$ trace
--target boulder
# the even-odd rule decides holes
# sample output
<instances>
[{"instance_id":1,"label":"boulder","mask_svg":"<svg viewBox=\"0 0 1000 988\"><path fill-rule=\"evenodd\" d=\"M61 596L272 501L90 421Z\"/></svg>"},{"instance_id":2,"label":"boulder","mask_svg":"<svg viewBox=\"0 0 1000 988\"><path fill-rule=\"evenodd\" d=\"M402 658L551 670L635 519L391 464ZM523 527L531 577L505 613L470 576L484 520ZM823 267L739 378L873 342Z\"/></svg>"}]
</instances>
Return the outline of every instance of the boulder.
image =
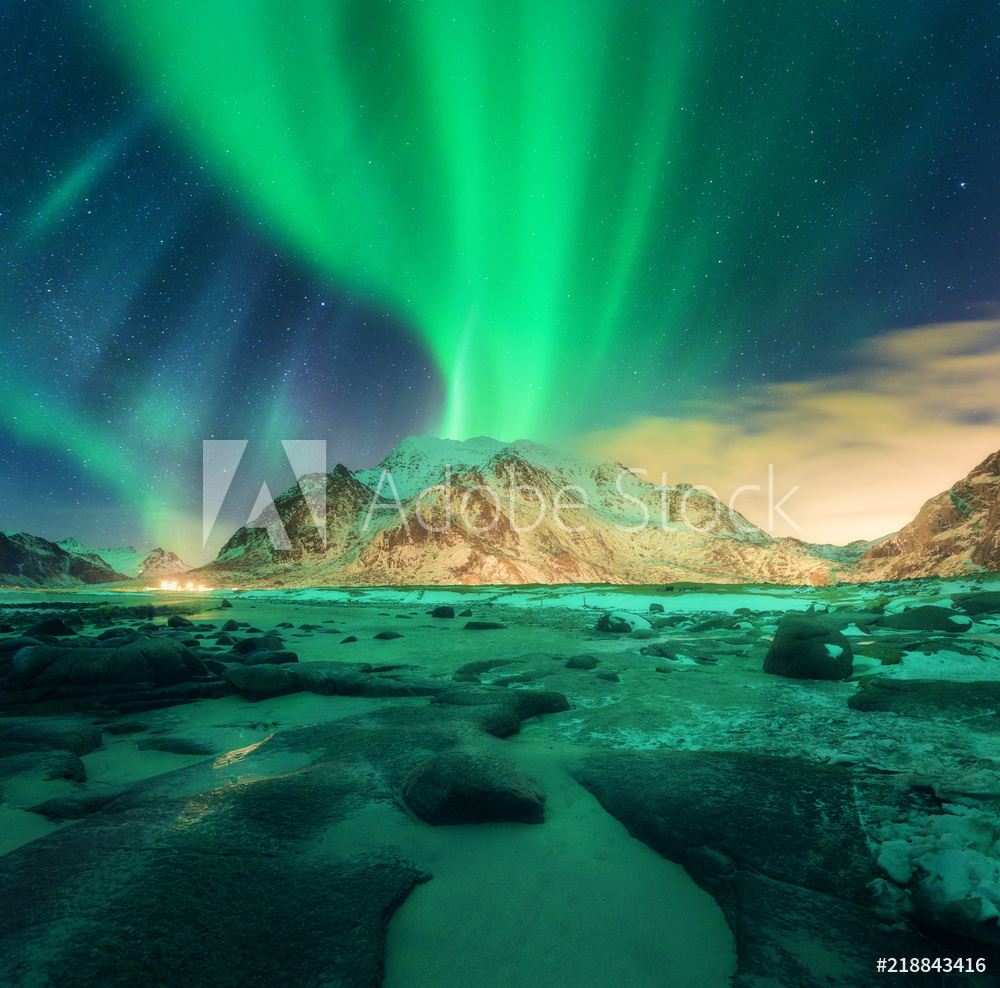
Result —
<instances>
[{"instance_id":1,"label":"boulder","mask_svg":"<svg viewBox=\"0 0 1000 988\"><path fill-rule=\"evenodd\" d=\"M5 719L0 724L0 757L34 751L66 750L78 756L86 755L100 746L103 734L100 729L86 721L71 718L19 717Z\"/></svg>"},{"instance_id":2,"label":"boulder","mask_svg":"<svg viewBox=\"0 0 1000 988\"><path fill-rule=\"evenodd\" d=\"M482 754L463 751L449 751L434 756L412 772L403 785L402 797L418 816L434 825L503 822L542 823L544 818L544 796L536 785L507 760Z\"/></svg>"},{"instance_id":3,"label":"boulder","mask_svg":"<svg viewBox=\"0 0 1000 988\"><path fill-rule=\"evenodd\" d=\"M654 639L658 637L660 633L656 630L651 628L637 628L630 633L630 638L641 640Z\"/></svg>"},{"instance_id":4,"label":"boulder","mask_svg":"<svg viewBox=\"0 0 1000 988\"><path fill-rule=\"evenodd\" d=\"M247 666L258 665L264 663L275 665L279 665L287 663L295 663L299 661L297 653L286 650L272 651L268 649L260 649L245 656L243 661Z\"/></svg>"},{"instance_id":5,"label":"boulder","mask_svg":"<svg viewBox=\"0 0 1000 988\"><path fill-rule=\"evenodd\" d=\"M803 614L786 614L780 622L764 661L763 672L798 679L840 680L851 676L853 655L849 640L818 618Z\"/></svg>"},{"instance_id":6,"label":"boulder","mask_svg":"<svg viewBox=\"0 0 1000 988\"><path fill-rule=\"evenodd\" d=\"M970 615L978 615L983 614L992 615L1000 613L1000 592L993 591L963 594L955 594L952 599L955 605L959 607L966 613Z\"/></svg>"},{"instance_id":7,"label":"boulder","mask_svg":"<svg viewBox=\"0 0 1000 988\"><path fill-rule=\"evenodd\" d=\"M883 676L870 676L860 682L857 693L848 698L848 706L853 709L867 711L891 711L901 714L922 717L944 717L956 721L961 720L968 728L983 730L996 734L1000 733L1000 681L951 682L939 680L893 679Z\"/></svg>"},{"instance_id":8,"label":"boulder","mask_svg":"<svg viewBox=\"0 0 1000 988\"><path fill-rule=\"evenodd\" d=\"M30 636L35 636L44 635L58 637L62 637L76 635L77 631L61 618L52 618L30 626L25 633Z\"/></svg>"},{"instance_id":9,"label":"boulder","mask_svg":"<svg viewBox=\"0 0 1000 988\"><path fill-rule=\"evenodd\" d=\"M651 629L652 625L645 617L625 612L616 611L603 613L596 623L596 630L610 633L629 634L638 629Z\"/></svg>"},{"instance_id":10,"label":"boulder","mask_svg":"<svg viewBox=\"0 0 1000 988\"><path fill-rule=\"evenodd\" d=\"M732 983L743 988L848 988L877 983L871 972L878 955L938 957L941 947L909 929L891 929L873 905L872 884L879 876L863 821L877 806L912 807L914 796L905 781L859 776L842 766L815 765L805 761L740 752L596 750L574 765L570 773L634 836L669 860L682 864L694 880L719 903L735 936L739 969ZM921 985L928 975L895 975L892 984ZM984 948L976 943L971 949L979 957Z\"/></svg>"},{"instance_id":11,"label":"boulder","mask_svg":"<svg viewBox=\"0 0 1000 988\"><path fill-rule=\"evenodd\" d=\"M973 625L972 619L967 615L946 607L931 605L925 605L880 617L871 623L880 627L904 630L962 633L968 631Z\"/></svg>"},{"instance_id":12,"label":"boulder","mask_svg":"<svg viewBox=\"0 0 1000 988\"><path fill-rule=\"evenodd\" d=\"M188 648L167 637L133 643L116 648L94 647L28 646L14 654L9 684L16 688L64 685L121 684L147 682L159 686L176 684L207 673L204 663Z\"/></svg>"},{"instance_id":13,"label":"boulder","mask_svg":"<svg viewBox=\"0 0 1000 988\"><path fill-rule=\"evenodd\" d=\"M235 664L226 668L223 676L239 693L251 700L259 700L286 695L302 691L303 687L295 672L287 667L270 665L265 663L249 666Z\"/></svg>"},{"instance_id":14,"label":"boulder","mask_svg":"<svg viewBox=\"0 0 1000 988\"><path fill-rule=\"evenodd\" d=\"M241 655L247 655L260 650L280 651L284 645L277 636L269 635L260 637L252 637L241 640L234 645L231 650L234 654Z\"/></svg>"},{"instance_id":15,"label":"boulder","mask_svg":"<svg viewBox=\"0 0 1000 988\"><path fill-rule=\"evenodd\" d=\"M212 677L201 658L181 643L166 637L138 641L118 647L45 645L24 647L15 654L0 697L0 712L23 714L62 713L98 709L127 713L207 697L224 696L228 688L219 680Z\"/></svg>"}]
</instances>

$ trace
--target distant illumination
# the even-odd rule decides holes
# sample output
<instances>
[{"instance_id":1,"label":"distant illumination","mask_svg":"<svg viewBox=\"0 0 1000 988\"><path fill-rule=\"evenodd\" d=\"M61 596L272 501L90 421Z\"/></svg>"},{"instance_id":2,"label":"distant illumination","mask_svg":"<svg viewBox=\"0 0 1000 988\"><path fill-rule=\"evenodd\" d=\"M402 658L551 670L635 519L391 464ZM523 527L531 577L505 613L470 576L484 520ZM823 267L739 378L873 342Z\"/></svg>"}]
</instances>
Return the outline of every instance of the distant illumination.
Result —
<instances>
[{"instance_id":1,"label":"distant illumination","mask_svg":"<svg viewBox=\"0 0 1000 988\"><path fill-rule=\"evenodd\" d=\"M159 588L149 587L145 589L152 590L158 589L162 591L181 592L212 592L214 588L189 583L182 585L176 581L162 580Z\"/></svg>"}]
</instances>

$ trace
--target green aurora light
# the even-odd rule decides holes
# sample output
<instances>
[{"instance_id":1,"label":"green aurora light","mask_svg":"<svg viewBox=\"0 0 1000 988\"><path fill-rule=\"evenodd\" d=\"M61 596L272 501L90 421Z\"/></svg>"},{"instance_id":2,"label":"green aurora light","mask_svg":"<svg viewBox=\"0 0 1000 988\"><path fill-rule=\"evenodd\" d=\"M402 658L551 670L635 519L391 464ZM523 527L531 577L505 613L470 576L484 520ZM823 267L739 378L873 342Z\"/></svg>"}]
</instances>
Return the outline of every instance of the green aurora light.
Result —
<instances>
[{"instance_id":1,"label":"green aurora light","mask_svg":"<svg viewBox=\"0 0 1000 988\"><path fill-rule=\"evenodd\" d=\"M450 387L440 432L453 438L483 433L505 439L556 435L572 426L606 365L609 349L627 347L639 372L645 347L661 345L702 287L691 274L713 253L712 240L691 229L691 163L681 165L686 133L681 102L696 5L676 3L652 10L614 2L524 5L483 2L390 3L260 2L218 9L188 0L168 5L133 2L105 4L119 52L127 52L157 104L229 186L239 192L298 256L348 289L372 297L413 324L431 348ZM670 257L662 257L664 229L670 229Z\"/></svg>"}]
</instances>

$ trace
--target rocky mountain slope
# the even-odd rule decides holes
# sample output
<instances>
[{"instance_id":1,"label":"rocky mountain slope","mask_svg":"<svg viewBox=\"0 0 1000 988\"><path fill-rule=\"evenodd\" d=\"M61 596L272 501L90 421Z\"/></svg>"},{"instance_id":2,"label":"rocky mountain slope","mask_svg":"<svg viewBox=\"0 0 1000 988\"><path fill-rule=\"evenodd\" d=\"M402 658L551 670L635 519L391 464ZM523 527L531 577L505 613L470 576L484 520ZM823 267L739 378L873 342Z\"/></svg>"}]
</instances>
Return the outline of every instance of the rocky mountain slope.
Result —
<instances>
[{"instance_id":1,"label":"rocky mountain slope","mask_svg":"<svg viewBox=\"0 0 1000 988\"><path fill-rule=\"evenodd\" d=\"M338 464L332 473L307 475L232 536L212 563L193 572L171 551L95 550L69 538L57 544L23 533L0 533L0 585L64 587L137 578L157 581L191 571L211 585L264 586L346 586L563 583L653 584L675 581L762 582L816 585L966 574L1000 570L1000 452L992 454L948 490L928 500L912 522L890 537L839 547L773 537L709 495L687 484L662 487L649 483L614 462L589 462L525 440L507 444L484 437L461 442L424 437L404 439L376 468L353 472Z\"/></svg>"},{"instance_id":2,"label":"rocky mountain slope","mask_svg":"<svg viewBox=\"0 0 1000 988\"><path fill-rule=\"evenodd\" d=\"M158 579L185 573L190 569L175 553L159 548L149 551L137 550L131 546L109 549L87 547L74 538L60 540L59 546L78 555L95 556L119 573L130 578Z\"/></svg>"},{"instance_id":3,"label":"rocky mountain slope","mask_svg":"<svg viewBox=\"0 0 1000 988\"><path fill-rule=\"evenodd\" d=\"M857 563L857 580L895 579L936 575L953 576L1000 569L1000 451L991 455L950 488L927 501L913 520L892 536L871 548Z\"/></svg>"},{"instance_id":4,"label":"rocky mountain slope","mask_svg":"<svg viewBox=\"0 0 1000 988\"><path fill-rule=\"evenodd\" d=\"M305 476L226 543L217 559L197 572L203 579L247 585L397 585L401 584L648 583L681 580L744 581L825 584L846 578L851 564L869 544L843 548L811 546L796 539L776 539L705 493L685 484L658 488L613 462L592 463L525 441L506 444L482 437L463 443L426 438L405 439L377 468L353 473L340 465L330 474Z\"/></svg>"},{"instance_id":5,"label":"rocky mountain slope","mask_svg":"<svg viewBox=\"0 0 1000 988\"><path fill-rule=\"evenodd\" d=\"M96 553L81 546L81 552L26 533L16 532L2 532L0 536L0 585L13 585L27 588L44 587L67 587L123 581L128 577L116 571Z\"/></svg>"}]
</instances>

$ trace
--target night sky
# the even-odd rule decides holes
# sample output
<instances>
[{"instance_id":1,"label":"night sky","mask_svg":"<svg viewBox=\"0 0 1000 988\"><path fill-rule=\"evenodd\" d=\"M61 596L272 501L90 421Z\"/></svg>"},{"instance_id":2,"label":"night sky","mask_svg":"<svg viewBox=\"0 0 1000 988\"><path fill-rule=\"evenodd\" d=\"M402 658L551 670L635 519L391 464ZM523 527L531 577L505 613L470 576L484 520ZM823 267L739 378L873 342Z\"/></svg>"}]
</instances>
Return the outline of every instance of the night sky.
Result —
<instances>
[{"instance_id":1,"label":"night sky","mask_svg":"<svg viewBox=\"0 0 1000 988\"><path fill-rule=\"evenodd\" d=\"M0 232L0 528L100 545L164 546L199 564L246 518L263 480L275 494L294 482L280 440L326 439L329 466L372 467L405 435L520 437L621 460L656 481L709 484L723 497L740 485L765 486L773 463L777 497L799 485L786 507L808 540L842 542L888 534L1000 444L1000 8L991 3L685 2L434 2L301 0L37 2L0 3ZM247 438L247 454L207 549L202 549L202 441ZM767 506L746 496L738 506L759 523Z\"/></svg>"}]
</instances>

